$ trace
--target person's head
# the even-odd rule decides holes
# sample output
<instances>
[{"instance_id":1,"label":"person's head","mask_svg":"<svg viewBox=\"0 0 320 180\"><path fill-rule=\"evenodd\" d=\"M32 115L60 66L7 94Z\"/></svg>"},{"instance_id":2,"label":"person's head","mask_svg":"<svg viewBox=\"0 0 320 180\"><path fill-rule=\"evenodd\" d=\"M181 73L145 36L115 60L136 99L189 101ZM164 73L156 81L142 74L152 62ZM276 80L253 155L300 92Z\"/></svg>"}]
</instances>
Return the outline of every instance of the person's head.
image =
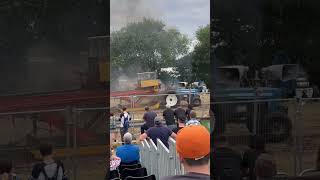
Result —
<instances>
[{"instance_id":1,"label":"person's head","mask_svg":"<svg viewBox=\"0 0 320 180\"><path fill-rule=\"evenodd\" d=\"M114 116L114 113L110 113L110 117Z\"/></svg>"},{"instance_id":2,"label":"person's head","mask_svg":"<svg viewBox=\"0 0 320 180\"><path fill-rule=\"evenodd\" d=\"M7 173L7 174L11 173L12 169L12 162L8 160L0 160L0 174L2 174Z\"/></svg>"},{"instance_id":3,"label":"person's head","mask_svg":"<svg viewBox=\"0 0 320 180\"><path fill-rule=\"evenodd\" d=\"M258 158L256 161L255 166L255 175L256 175L258 180L261 179L267 178L271 178L276 175L277 171L275 162L273 158L270 154L262 153Z\"/></svg>"},{"instance_id":4,"label":"person's head","mask_svg":"<svg viewBox=\"0 0 320 180\"><path fill-rule=\"evenodd\" d=\"M166 107L167 109L171 109L171 106L170 105L166 105Z\"/></svg>"},{"instance_id":5,"label":"person's head","mask_svg":"<svg viewBox=\"0 0 320 180\"><path fill-rule=\"evenodd\" d=\"M158 126L162 124L162 120L158 115L156 118L155 116L154 123L154 124Z\"/></svg>"},{"instance_id":6,"label":"person's head","mask_svg":"<svg viewBox=\"0 0 320 180\"><path fill-rule=\"evenodd\" d=\"M125 107L123 107L122 110L124 112L128 109Z\"/></svg>"},{"instance_id":7,"label":"person's head","mask_svg":"<svg viewBox=\"0 0 320 180\"><path fill-rule=\"evenodd\" d=\"M193 108L192 104L188 104L188 109L192 110Z\"/></svg>"},{"instance_id":8,"label":"person's head","mask_svg":"<svg viewBox=\"0 0 320 180\"><path fill-rule=\"evenodd\" d=\"M145 111L149 111L151 109L147 106L143 109L145 109Z\"/></svg>"},{"instance_id":9,"label":"person's head","mask_svg":"<svg viewBox=\"0 0 320 180\"><path fill-rule=\"evenodd\" d=\"M184 101L181 101L179 105L179 108L186 108L188 106L188 102Z\"/></svg>"},{"instance_id":10,"label":"person's head","mask_svg":"<svg viewBox=\"0 0 320 180\"><path fill-rule=\"evenodd\" d=\"M205 172L209 173L210 153L210 135L208 131L205 127L201 126L193 125L185 127L178 132L176 139L176 147L179 158L184 167L187 172Z\"/></svg>"},{"instance_id":11,"label":"person's head","mask_svg":"<svg viewBox=\"0 0 320 180\"><path fill-rule=\"evenodd\" d=\"M39 146L39 150L42 157L45 158L53 155L53 149L52 145L48 144L42 144Z\"/></svg>"},{"instance_id":12,"label":"person's head","mask_svg":"<svg viewBox=\"0 0 320 180\"><path fill-rule=\"evenodd\" d=\"M195 111L193 109L190 113L190 117L191 119L195 119L197 116Z\"/></svg>"},{"instance_id":13,"label":"person's head","mask_svg":"<svg viewBox=\"0 0 320 180\"><path fill-rule=\"evenodd\" d=\"M125 144L131 144L132 142L132 138L133 138L131 133L128 132L124 134L123 139Z\"/></svg>"}]
</instances>

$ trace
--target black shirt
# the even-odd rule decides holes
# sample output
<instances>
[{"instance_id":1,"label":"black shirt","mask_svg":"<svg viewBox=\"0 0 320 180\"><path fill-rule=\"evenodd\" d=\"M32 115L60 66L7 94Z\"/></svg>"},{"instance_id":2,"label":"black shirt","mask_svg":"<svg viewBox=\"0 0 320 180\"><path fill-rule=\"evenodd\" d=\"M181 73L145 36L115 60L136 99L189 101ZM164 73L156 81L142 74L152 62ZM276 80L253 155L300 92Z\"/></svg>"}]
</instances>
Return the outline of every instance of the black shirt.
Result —
<instances>
[{"instance_id":1,"label":"black shirt","mask_svg":"<svg viewBox=\"0 0 320 180\"><path fill-rule=\"evenodd\" d=\"M241 155L230 148L224 147L220 147L222 148L217 148L213 154L214 154L213 159L213 177L216 178L226 180L240 180L241 178Z\"/></svg>"},{"instance_id":2,"label":"black shirt","mask_svg":"<svg viewBox=\"0 0 320 180\"><path fill-rule=\"evenodd\" d=\"M177 119L182 116L184 116L185 118L186 112L183 108L178 108L174 111L174 115L176 119Z\"/></svg>"},{"instance_id":3,"label":"black shirt","mask_svg":"<svg viewBox=\"0 0 320 180\"><path fill-rule=\"evenodd\" d=\"M190 114L190 112L193 110L188 108L186 111L186 116L189 121L191 119Z\"/></svg>"},{"instance_id":4,"label":"black shirt","mask_svg":"<svg viewBox=\"0 0 320 180\"><path fill-rule=\"evenodd\" d=\"M150 128L146 131L147 136L152 139L155 144L157 145L157 138L161 140L166 147L169 147L168 140L172 133L172 131L168 128L161 125L157 125L157 126Z\"/></svg>"},{"instance_id":5,"label":"black shirt","mask_svg":"<svg viewBox=\"0 0 320 180\"><path fill-rule=\"evenodd\" d=\"M144 114L143 118L146 123L146 124L149 128L154 126L154 120L157 115L156 113L152 111L149 111L145 113Z\"/></svg>"},{"instance_id":6,"label":"black shirt","mask_svg":"<svg viewBox=\"0 0 320 180\"><path fill-rule=\"evenodd\" d=\"M255 180L256 178L254 171L255 166L255 162L261 153L267 153L264 151L258 151L254 149L250 149L246 151L245 151L243 155L242 164L242 168L246 169L250 169L249 170L248 174L249 180Z\"/></svg>"},{"instance_id":7,"label":"black shirt","mask_svg":"<svg viewBox=\"0 0 320 180\"><path fill-rule=\"evenodd\" d=\"M175 123L174 115L174 111L171 109L166 109L165 111L164 109L163 115L167 125L174 125Z\"/></svg>"},{"instance_id":8,"label":"black shirt","mask_svg":"<svg viewBox=\"0 0 320 180\"><path fill-rule=\"evenodd\" d=\"M179 130L183 128L184 127L177 127L172 130L175 134L177 134Z\"/></svg>"}]
</instances>

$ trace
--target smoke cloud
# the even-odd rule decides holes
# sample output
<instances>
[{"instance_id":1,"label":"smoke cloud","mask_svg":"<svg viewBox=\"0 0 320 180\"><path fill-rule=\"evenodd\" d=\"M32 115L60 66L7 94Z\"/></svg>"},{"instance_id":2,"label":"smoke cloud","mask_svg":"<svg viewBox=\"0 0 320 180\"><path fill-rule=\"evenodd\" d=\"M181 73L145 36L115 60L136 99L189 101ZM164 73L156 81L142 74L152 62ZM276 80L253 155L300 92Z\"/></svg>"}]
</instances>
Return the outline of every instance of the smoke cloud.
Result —
<instances>
[{"instance_id":1,"label":"smoke cloud","mask_svg":"<svg viewBox=\"0 0 320 180\"><path fill-rule=\"evenodd\" d=\"M159 6L160 6L156 1L144 0L110 0L110 23L111 31L113 31L118 30L126 25L126 24L134 22L138 22L143 20L143 18L151 18L158 19L161 15Z\"/></svg>"}]
</instances>

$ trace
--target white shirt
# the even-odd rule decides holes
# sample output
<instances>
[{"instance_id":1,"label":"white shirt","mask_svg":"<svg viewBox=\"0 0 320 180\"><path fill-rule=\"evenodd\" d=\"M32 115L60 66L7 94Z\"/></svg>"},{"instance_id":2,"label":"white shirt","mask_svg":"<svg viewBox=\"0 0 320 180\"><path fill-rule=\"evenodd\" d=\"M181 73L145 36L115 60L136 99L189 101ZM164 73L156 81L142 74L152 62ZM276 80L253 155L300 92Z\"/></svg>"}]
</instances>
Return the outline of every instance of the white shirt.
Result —
<instances>
[{"instance_id":1,"label":"white shirt","mask_svg":"<svg viewBox=\"0 0 320 180\"><path fill-rule=\"evenodd\" d=\"M127 116L129 121L130 121L130 115L126 112L124 112L123 117L122 115L121 120L120 127L124 127L124 120Z\"/></svg>"}]
</instances>

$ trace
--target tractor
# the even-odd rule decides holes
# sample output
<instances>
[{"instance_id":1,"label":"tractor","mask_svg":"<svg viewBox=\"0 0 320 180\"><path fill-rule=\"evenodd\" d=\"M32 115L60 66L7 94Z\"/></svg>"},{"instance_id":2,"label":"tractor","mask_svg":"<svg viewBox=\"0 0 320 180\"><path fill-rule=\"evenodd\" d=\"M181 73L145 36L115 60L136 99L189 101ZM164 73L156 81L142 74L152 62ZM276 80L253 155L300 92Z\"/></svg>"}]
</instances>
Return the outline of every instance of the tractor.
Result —
<instances>
[{"instance_id":1,"label":"tractor","mask_svg":"<svg viewBox=\"0 0 320 180\"><path fill-rule=\"evenodd\" d=\"M173 86L166 90L166 94L164 102L168 105L172 107L175 107L180 104L180 101L184 101L191 102L190 104L196 107L201 105L201 101L200 94L205 88L206 90L205 85L198 82L188 84L187 82L177 82L175 86Z\"/></svg>"},{"instance_id":2,"label":"tractor","mask_svg":"<svg viewBox=\"0 0 320 180\"><path fill-rule=\"evenodd\" d=\"M305 98L309 98L316 97L319 95L318 88L315 86L311 86L306 75L302 69L300 68L298 64L281 64L279 65L274 65L263 68L262 68L261 72L262 78L265 84L265 86L270 87L281 88L282 92L284 98L291 98L297 96Z\"/></svg>"},{"instance_id":3,"label":"tractor","mask_svg":"<svg viewBox=\"0 0 320 180\"><path fill-rule=\"evenodd\" d=\"M291 122L288 116L288 109L278 101L268 101L272 99L279 99L283 96L280 88L265 87L261 87L257 71L255 78L249 78L248 75L249 69L247 66L223 66L218 68L217 75L218 79L217 86L213 94L213 99L215 103L213 107L216 121L215 130L218 134L225 132L227 123L233 123L244 124L251 134L259 134L271 140L284 140L290 137L291 127Z\"/></svg>"}]
</instances>

